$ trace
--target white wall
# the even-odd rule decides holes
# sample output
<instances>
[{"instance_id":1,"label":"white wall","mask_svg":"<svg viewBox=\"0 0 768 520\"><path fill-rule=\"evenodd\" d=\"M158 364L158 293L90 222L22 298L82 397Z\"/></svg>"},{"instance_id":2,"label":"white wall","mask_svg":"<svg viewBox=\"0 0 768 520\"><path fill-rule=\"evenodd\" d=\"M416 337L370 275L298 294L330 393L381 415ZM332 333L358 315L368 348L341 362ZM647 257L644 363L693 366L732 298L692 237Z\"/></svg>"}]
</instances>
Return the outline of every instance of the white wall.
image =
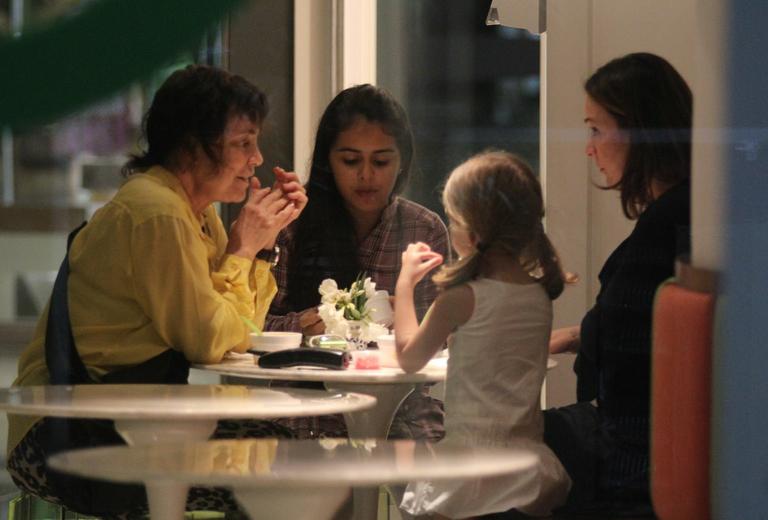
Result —
<instances>
[{"instance_id":1,"label":"white wall","mask_svg":"<svg viewBox=\"0 0 768 520\"><path fill-rule=\"evenodd\" d=\"M57 271L66 251L66 241L67 233L45 233L9 232L0 234L0 249L2 256L0 260L0 322L11 322L16 320L15 282L19 273L27 272Z\"/></svg>"},{"instance_id":2,"label":"white wall","mask_svg":"<svg viewBox=\"0 0 768 520\"><path fill-rule=\"evenodd\" d=\"M590 16L590 0L567 0L549 3L547 32L542 35L542 52L541 171L547 206L546 228L559 252L565 269L580 276L580 284L569 287L555 303L555 328L579 323L590 300L589 230L591 189L587 181L589 173L587 158L584 154L583 105L582 83L591 65L589 32ZM546 381L547 406L558 406L575 401L575 377L572 371L573 355L557 356L558 366L549 372Z\"/></svg>"},{"instance_id":3,"label":"white wall","mask_svg":"<svg viewBox=\"0 0 768 520\"><path fill-rule=\"evenodd\" d=\"M660 55L670 61L690 84L695 93L695 58L696 11L695 0L642 0L642 9L638 8L638 0L593 0L592 8L591 57L593 70L611 59L631 52L646 51ZM600 266L617 244L630 233L633 223L623 218L617 191L594 195L590 225L592 238L591 263L595 266ZM598 287L593 279L593 290Z\"/></svg>"}]
</instances>

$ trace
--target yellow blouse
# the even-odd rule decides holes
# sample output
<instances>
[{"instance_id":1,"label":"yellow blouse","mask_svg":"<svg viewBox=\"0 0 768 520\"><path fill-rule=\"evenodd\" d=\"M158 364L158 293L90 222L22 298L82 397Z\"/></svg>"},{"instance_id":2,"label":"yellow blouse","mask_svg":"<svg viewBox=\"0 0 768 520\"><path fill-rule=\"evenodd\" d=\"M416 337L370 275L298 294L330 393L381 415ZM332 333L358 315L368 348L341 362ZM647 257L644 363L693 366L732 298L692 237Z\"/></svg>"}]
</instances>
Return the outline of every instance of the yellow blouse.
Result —
<instances>
[{"instance_id":1,"label":"yellow blouse","mask_svg":"<svg viewBox=\"0 0 768 520\"><path fill-rule=\"evenodd\" d=\"M244 352L248 347L248 328L242 317L261 325L277 287L268 263L225 254L227 235L214 207L208 207L201 216L195 215L178 179L164 168L155 167L144 173L131 176L111 201L98 211L75 239L70 250L69 309L75 343L89 374L96 379L114 370L139 364L171 348L181 351L191 363L216 363L230 350ZM21 354L15 386L48 384L44 345L48 310L47 306L37 325L34 338ZM10 417L9 451L17 444L37 418Z\"/></svg>"}]
</instances>

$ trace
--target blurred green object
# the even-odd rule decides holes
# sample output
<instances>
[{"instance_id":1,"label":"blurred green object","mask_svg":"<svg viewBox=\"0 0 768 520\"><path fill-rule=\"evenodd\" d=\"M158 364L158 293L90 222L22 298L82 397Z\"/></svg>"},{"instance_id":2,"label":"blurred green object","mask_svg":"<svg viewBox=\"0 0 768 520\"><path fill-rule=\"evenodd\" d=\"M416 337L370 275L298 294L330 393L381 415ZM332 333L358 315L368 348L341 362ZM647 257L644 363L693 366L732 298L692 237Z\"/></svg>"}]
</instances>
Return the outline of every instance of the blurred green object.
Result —
<instances>
[{"instance_id":1,"label":"blurred green object","mask_svg":"<svg viewBox=\"0 0 768 520\"><path fill-rule=\"evenodd\" d=\"M349 347L348 343L344 337L332 334L324 334L308 337L306 343L309 347L324 348L342 350L347 350Z\"/></svg>"},{"instance_id":2,"label":"blurred green object","mask_svg":"<svg viewBox=\"0 0 768 520\"><path fill-rule=\"evenodd\" d=\"M258 326L251 320L241 315L241 319L245 322L252 332L260 336L262 332Z\"/></svg>"},{"instance_id":3,"label":"blurred green object","mask_svg":"<svg viewBox=\"0 0 768 520\"><path fill-rule=\"evenodd\" d=\"M113 94L134 82L150 78L154 71L174 61L182 51L196 48L206 31L243 0L97 0L87 4L76 14L62 18L47 27L25 28L21 37L0 37L0 126L21 129L52 121Z\"/></svg>"}]
</instances>

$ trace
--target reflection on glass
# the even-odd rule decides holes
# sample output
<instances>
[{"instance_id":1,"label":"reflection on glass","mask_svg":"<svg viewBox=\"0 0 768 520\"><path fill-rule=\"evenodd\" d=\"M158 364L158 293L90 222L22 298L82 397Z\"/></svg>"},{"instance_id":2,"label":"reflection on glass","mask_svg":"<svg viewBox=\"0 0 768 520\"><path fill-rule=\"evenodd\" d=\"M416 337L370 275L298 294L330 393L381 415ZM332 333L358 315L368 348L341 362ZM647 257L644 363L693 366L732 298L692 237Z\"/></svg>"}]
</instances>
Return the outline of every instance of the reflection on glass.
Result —
<instances>
[{"instance_id":1,"label":"reflection on glass","mask_svg":"<svg viewBox=\"0 0 768 520\"><path fill-rule=\"evenodd\" d=\"M539 160L539 37L522 30L486 25L489 2L451 2L449 8L444 0L389 0L378 3L378 81L401 101L408 111L415 134L417 174L412 181L408 196L441 213L439 186L450 170L469 156L488 148L502 148L522 155L536 170Z\"/></svg>"},{"instance_id":2,"label":"reflection on glass","mask_svg":"<svg viewBox=\"0 0 768 520\"><path fill-rule=\"evenodd\" d=\"M83 110L50 124L15 133L0 128L0 238L7 252L0 261L0 331L4 337L10 336L2 327L9 322L32 321L38 317L48 299L55 274L66 248L66 235L112 197L122 181L120 169L127 155L135 151L143 114L157 86L175 69L196 61L220 66L224 52L221 26L217 26L203 38L199 50L192 49L142 84L132 85L111 99L100 100ZM0 0L0 37L18 35L35 28L47 26L79 13L87 4L98 0ZM93 52L109 52L107 46ZM22 330L17 336L28 337Z\"/></svg>"}]
</instances>

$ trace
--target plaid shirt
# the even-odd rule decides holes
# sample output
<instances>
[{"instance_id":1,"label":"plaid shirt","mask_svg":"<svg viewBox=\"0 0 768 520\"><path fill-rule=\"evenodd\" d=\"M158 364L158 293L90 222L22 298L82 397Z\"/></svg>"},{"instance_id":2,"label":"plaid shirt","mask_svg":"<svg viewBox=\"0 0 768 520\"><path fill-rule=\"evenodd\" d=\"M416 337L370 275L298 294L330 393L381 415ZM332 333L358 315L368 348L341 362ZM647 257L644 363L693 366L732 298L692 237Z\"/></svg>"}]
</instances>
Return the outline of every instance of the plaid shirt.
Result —
<instances>
[{"instance_id":1,"label":"plaid shirt","mask_svg":"<svg viewBox=\"0 0 768 520\"><path fill-rule=\"evenodd\" d=\"M385 209L379 222L358 247L358 261L361 268L376 284L376 288L393 294L401 265L401 255L409 243L424 242L445 258L446 262L450 261L450 249L447 229L437 214L413 202L396 196L392 203ZM304 309L291 309L287 302L287 293L289 256L294 235L295 227L291 226L279 235L277 242L281 250L281 259L274 271L278 291L272 302L265 324L265 330L280 330L301 331L299 316ZM415 288L415 306L419 320L421 320L436 296L438 290L428 275Z\"/></svg>"},{"instance_id":2,"label":"plaid shirt","mask_svg":"<svg viewBox=\"0 0 768 520\"><path fill-rule=\"evenodd\" d=\"M401 265L401 255L409 243L422 241L444 256L446 262L450 261L450 249L447 229L437 214L411 201L397 197L384 211L379 222L358 247L358 261L361 268L376 284L376 288L393 294ZM428 385L420 385L403 402L393 420L389 434L389 438L409 438L434 442L440 440L444 436L442 403L428 395ZM301 331L299 316L304 309L292 309L287 302L287 294L289 257L296 227L292 226L280 233L277 242L281 249L281 259L274 272L278 290L266 318L265 329ZM300 439L314 438L318 436L347 437L345 422L340 414L315 418L286 418L275 421L288 428ZM428 275L416 286L414 296L417 315L420 321L437 295L437 288ZM322 277L331 277L332 273L328 272Z\"/></svg>"}]
</instances>

